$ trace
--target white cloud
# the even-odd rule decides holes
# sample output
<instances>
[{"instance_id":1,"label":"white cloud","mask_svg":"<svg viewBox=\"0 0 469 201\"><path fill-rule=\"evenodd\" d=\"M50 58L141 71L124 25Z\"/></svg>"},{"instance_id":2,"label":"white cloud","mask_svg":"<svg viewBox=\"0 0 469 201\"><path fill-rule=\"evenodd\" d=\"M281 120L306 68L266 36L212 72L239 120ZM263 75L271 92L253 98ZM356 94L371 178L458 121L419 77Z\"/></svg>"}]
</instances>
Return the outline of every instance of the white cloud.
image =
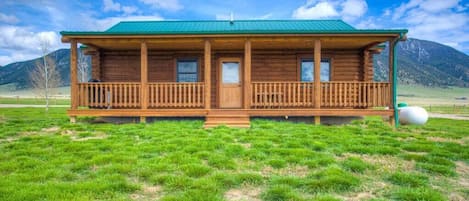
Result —
<instances>
[{"instance_id":1,"label":"white cloud","mask_svg":"<svg viewBox=\"0 0 469 201\"><path fill-rule=\"evenodd\" d=\"M15 24L19 22L19 19L13 15L9 15L1 13L0 14L0 22L2 22L10 24Z\"/></svg>"},{"instance_id":2,"label":"white cloud","mask_svg":"<svg viewBox=\"0 0 469 201\"><path fill-rule=\"evenodd\" d=\"M428 0L421 3L420 6L423 10L431 12L437 12L458 6L460 0Z\"/></svg>"},{"instance_id":3,"label":"white cloud","mask_svg":"<svg viewBox=\"0 0 469 201\"><path fill-rule=\"evenodd\" d=\"M103 11L107 12L110 11L123 12L125 16L126 15L130 15L134 13L138 10L138 8L134 6L123 6L119 3L117 2L113 2L113 0L103 0L103 4L104 6Z\"/></svg>"},{"instance_id":4,"label":"white cloud","mask_svg":"<svg viewBox=\"0 0 469 201\"><path fill-rule=\"evenodd\" d=\"M362 16L366 13L368 6L365 0L345 0L341 5L342 8L341 15L345 21L351 21L357 18Z\"/></svg>"},{"instance_id":5,"label":"white cloud","mask_svg":"<svg viewBox=\"0 0 469 201\"><path fill-rule=\"evenodd\" d=\"M0 65L5 65L12 62L17 61L32 59L37 57L41 55L41 51L40 44L41 40L46 39L50 42L49 52L64 46L60 41L60 37L56 32L50 31L34 32L25 27L13 26L8 25L6 26L0 26L0 44L0 48L8 54L0 55Z\"/></svg>"},{"instance_id":6,"label":"white cloud","mask_svg":"<svg viewBox=\"0 0 469 201\"><path fill-rule=\"evenodd\" d=\"M314 5L310 2L309 2L294 11L292 16L293 18L302 19L317 19L334 17L339 16L339 14L331 3L327 2L320 2Z\"/></svg>"},{"instance_id":7,"label":"white cloud","mask_svg":"<svg viewBox=\"0 0 469 201\"><path fill-rule=\"evenodd\" d=\"M110 11L121 11L121 7L120 3L116 2L116 3L111 0L103 0L104 9L103 7L103 9L105 12Z\"/></svg>"},{"instance_id":8,"label":"white cloud","mask_svg":"<svg viewBox=\"0 0 469 201\"><path fill-rule=\"evenodd\" d=\"M138 15L136 16L126 16L110 17L101 19L97 19L92 17L88 17L84 16L83 20L87 22L88 22L86 27L83 27L88 30L99 31L103 31L108 29L119 22L124 21L154 21L161 20L165 19L157 15L148 16L144 15Z\"/></svg>"},{"instance_id":9,"label":"white cloud","mask_svg":"<svg viewBox=\"0 0 469 201\"><path fill-rule=\"evenodd\" d=\"M123 11L125 15L130 15L134 13L138 10L138 8L134 6L122 6L122 11Z\"/></svg>"},{"instance_id":10,"label":"white cloud","mask_svg":"<svg viewBox=\"0 0 469 201\"><path fill-rule=\"evenodd\" d=\"M264 19L268 19L272 18L273 14L274 13L267 13L267 14L260 16L254 19L259 19L263 20Z\"/></svg>"},{"instance_id":11,"label":"white cloud","mask_svg":"<svg viewBox=\"0 0 469 201\"><path fill-rule=\"evenodd\" d=\"M181 9L184 7L177 1L179 0L139 0L143 3L151 6L155 8L159 8L168 10L172 11L176 11Z\"/></svg>"},{"instance_id":12,"label":"white cloud","mask_svg":"<svg viewBox=\"0 0 469 201\"><path fill-rule=\"evenodd\" d=\"M302 19L313 19L336 18L341 18L347 21L353 21L363 16L367 12L368 6L365 0L321 0L317 1L313 0L306 1L306 3L295 10L292 15L293 18Z\"/></svg>"},{"instance_id":13,"label":"white cloud","mask_svg":"<svg viewBox=\"0 0 469 201\"><path fill-rule=\"evenodd\" d=\"M273 13L269 13L259 16L249 16L245 15L241 16L236 16L233 12L233 16L234 20L247 19L254 19L263 20L271 18L273 15ZM216 14L215 16L216 20L229 20L231 19L231 15L229 14Z\"/></svg>"},{"instance_id":14,"label":"white cloud","mask_svg":"<svg viewBox=\"0 0 469 201\"><path fill-rule=\"evenodd\" d=\"M376 20L372 18L368 18L368 19L360 21L360 22L355 25L356 28L363 29L377 29L382 28L381 25L380 25L375 21Z\"/></svg>"},{"instance_id":15,"label":"white cloud","mask_svg":"<svg viewBox=\"0 0 469 201\"><path fill-rule=\"evenodd\" d=\"M443 1L435 0L413 0L402 4L393 11L394 12L393 19L394 23L398 23L402 24L409 29L409 37L413 37L428 40L435 41L446 44L458 49L464 49L463 44L469 43L469 14L462 11L461 7L465 7L464 5L460 5L460 0L447 0Z\"/></svg>"}]
</instances>

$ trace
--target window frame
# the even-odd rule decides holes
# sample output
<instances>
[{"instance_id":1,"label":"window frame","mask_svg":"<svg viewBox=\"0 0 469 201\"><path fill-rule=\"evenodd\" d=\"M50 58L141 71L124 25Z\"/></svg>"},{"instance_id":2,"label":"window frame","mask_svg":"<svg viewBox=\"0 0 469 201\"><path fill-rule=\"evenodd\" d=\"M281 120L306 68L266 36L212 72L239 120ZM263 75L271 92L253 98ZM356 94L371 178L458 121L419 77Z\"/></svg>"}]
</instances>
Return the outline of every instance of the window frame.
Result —
<instances>
[{"instance_id":1,"label":"window frame","mask_svg":"<svg viewBox=\"0 0 469 201\"><path fill-rule=\"evenodd\" d=\"M308 57L298 57L298 80L301 82L314 82L314 73L313 76L313 80L311 81L303 81L302 79L303 75L302 66L303 61L308 60L312 62L313 62L313 70L314 68L314 58ZM328 62L329 64L329 80L327 81L319 81L322 82L329 82L333 81L333 75L332 77L333 67L333 59L330 57L324 57L326 58L321 58L321 62Z\"/></svg>"},{"instance_id":2,"label":"window frame","mask_svg":"<svg viewBox=\"0 0 469 201\"><path fill-rule=\"evenodd\" d=\"M176 82L181 83L190 83L199 82L200 78L200 66L199 59L197 58L190 57L188 58L176 58L175 65L175 72ZM177 65L181 62L195 62L196 64L196 68L195 72L194 72L188 73L180 72L179 69L179 65ZM186 82L188 81L183 82L179 80L179 74L194 74L195 73L196 76L196 80L193 82Z\"/></svg>"}]
</instances>

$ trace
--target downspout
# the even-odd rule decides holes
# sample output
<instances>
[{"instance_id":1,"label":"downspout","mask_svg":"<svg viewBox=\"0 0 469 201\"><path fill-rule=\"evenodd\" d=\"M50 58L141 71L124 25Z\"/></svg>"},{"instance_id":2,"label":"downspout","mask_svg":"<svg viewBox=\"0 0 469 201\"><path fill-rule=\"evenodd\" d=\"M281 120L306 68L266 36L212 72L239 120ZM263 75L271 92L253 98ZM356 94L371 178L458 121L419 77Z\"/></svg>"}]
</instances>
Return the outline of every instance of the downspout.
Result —
<instances>
[{"instance_id":1,"label":"downspout","mask_svg":"<svg viewBox=\"0 0 469 201\"><path fill-rule=\"evenodd\" d=\"M394 115L395 123L395 127L398 128L399 126L399 113L397 105L397 48L396 48L399 41L403 39L403 33L400 33L398 38L397 39L393 41L393 73L392 71L393 77L393 101Z\"/></svg>"}]
</instances>

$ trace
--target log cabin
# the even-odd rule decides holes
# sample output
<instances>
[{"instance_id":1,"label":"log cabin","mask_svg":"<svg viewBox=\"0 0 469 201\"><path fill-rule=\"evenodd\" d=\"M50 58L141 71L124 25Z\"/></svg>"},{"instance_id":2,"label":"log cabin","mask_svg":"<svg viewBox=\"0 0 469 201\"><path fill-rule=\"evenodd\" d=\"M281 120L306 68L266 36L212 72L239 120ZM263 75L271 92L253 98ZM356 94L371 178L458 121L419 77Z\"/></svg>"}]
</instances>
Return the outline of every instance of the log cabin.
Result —
<instances>
[{"instance_id":1,"label":"log cabin","mask_svg":"<svg viewBox=\"0 0 469 201\"><path fill-rule=\"evenodd\" d=\"M71 44L71 107L68 112L71 122L75 122L77 116L140 117L140 122L145 122L147 117L205 117L205 128L222 124L235 127L250 127L250 117L281 117L296 116L311 117L312 122L319 124L321 116L360 116L373 115L388 116L392 124L397 125L396 86L396 44L406 38L407 29L357 29L341 20L217 20L213 21L130 21L120 22L107 30L98 32L62 31L62 42ZM389 76L386 82L376 82L373 78L373 55L381 52L384 43L389 45ZM84 53L91 56L91 82L77 82L77 53L79 43Z\"/></svg>"}]
</instances>

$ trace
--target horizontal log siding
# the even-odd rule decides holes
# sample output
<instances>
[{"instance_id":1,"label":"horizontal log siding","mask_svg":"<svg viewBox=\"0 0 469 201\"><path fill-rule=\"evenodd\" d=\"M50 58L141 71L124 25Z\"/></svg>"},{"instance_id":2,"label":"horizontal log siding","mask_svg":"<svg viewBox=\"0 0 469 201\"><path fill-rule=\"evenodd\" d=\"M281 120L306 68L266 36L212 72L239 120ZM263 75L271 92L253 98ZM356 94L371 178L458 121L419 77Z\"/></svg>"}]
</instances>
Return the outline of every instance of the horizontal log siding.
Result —
<instances>
[{"instance_id":1,"label":"horizontal log siding","mask_svg":"<svg viewBox=\"0 0 469 201\"><path fill-rule=\"evenodd\" d=\"M364 76L360 74L362 66L362 62L363 57L359 51L335 51L331 53L333 58L332 71L332 81L358 81Z\"/></svg>"},{"instance_id":2,"label":"horizontal log siding","mask_svg":"<svg viewBox=\"0 0 469 201\"><path fill-rule=\"evenodd\" d=\"M140 51L101 51L101 81L106 82L140 82Z\"/></svg>"},{"instance_id":3,"label":"horizontal log siding","mask_svg":"<svg viewBox=\"0 0 469 201\"><path fill-rule=\"evenodd\" d=\"M252 82L259 81L298 81L298 75L297 56L295 52L288 54L256 54L254 49L252 57Z\"/></svg>"},{"instance_id":4,"label":"horizontal log siding","mask_svg":"<svg viewBox=\"0 0 469 201\"><path fill-rule=\"evenodd\" d=\"M105 82L120 81L140 81L140 51L103 51L101 58L101 80ZM202 65L204 61L200 54L180 54L165 52L159 52L150 50L148 54L148 82L176 82L176 72L175 63L177 58L196 58L199 62L199 81L203 81L203 69Z\"/></svg>"},{"instance_id":5,"label":"horizontal log siding","mask_svg":"<svg viewBox=\"0 0 469 201\"><path fill-rule=\"evenodd\" d=\"M368 62L364 64L365 66L365 70L364 74L367 74L368 79L367 79L363 81L369 81L367 82L373 81L374 74L373 61L373 56L374 54L370 52L368 56L368 60L367 60Z\"/></svg>"},{"instance_id":6,"label":"horizontal log siding","mask_svg":"<svg viewBox=\"0 0 469 201\"><path fill-rule=\"evenodd\" d=\"M252 58L252 81L299 81L298 55L311 54L311 59L313 56L313 50L309 51L300 50L282 51L276 51L256 50L253 43ZM106 82L140 82L140 51L106 51L102 50L100 55L101 75L101 81ZM185 53L162 51L151 51L150 49L148 59L149 82L176 82L176 75L175 62L177 58L199 58L199 81L204 81L203 56L203 49L198 53ZM331 59L331 76L333 81L358 81L363 78L362 72L363 58L359 51L343 50L324 50L322 57ZM218 105L217 95L218 93L217 87L218 81L218 60L223 57L238 57L243 58L243 51L232 51L226 54L224 51L212 50L211 87L211 106L216 109ZM367 72L372 74L372 59L370 59Z\"/></svg>"}]
</instances>

